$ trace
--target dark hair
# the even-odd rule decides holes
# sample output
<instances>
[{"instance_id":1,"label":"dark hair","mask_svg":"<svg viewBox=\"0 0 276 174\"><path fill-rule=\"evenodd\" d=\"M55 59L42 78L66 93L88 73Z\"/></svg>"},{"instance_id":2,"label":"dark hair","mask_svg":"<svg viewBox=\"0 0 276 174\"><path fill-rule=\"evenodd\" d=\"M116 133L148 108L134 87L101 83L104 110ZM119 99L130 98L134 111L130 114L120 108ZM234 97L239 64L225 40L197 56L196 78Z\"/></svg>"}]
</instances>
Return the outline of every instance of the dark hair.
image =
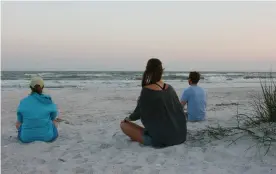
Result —
<instances>
[{"instance_id":1,"label":"dark hair","mask_svg":"<svg viewBox=\"0 0 276 174\"><path fill-rule=\"evenodd\" d=\"M43 88L45 87L41 87L38 85L36 85L33 87L30 86L31 91L32 95L33 93L42 94Z\"/></svg>"},{"instance_id":2,"label":"dark hair","mask_svg":"<svg viewBox=\"0 0 276 174\"><path fill-rule=\"evenodd\" d=\"M162 62L158 59L157 58L153 58L149 60L148 60L147 64L146 69L143 74L142 83L142 87L143 87L150 84L154 84L161 80L163 72Z\"/></svg>"},{"instance_id":3,"label":"dark hair","mask_svg":"<svg viewBox=\"0 0 276 174\"><path fill-rule=\"evenodd\" d=\"M192 84L197 84L199 82L200 78L200 73L199 73L195 71L194 72L190 72L189 76L189 80L191 80Z\"/></svg>"}]
</instances>

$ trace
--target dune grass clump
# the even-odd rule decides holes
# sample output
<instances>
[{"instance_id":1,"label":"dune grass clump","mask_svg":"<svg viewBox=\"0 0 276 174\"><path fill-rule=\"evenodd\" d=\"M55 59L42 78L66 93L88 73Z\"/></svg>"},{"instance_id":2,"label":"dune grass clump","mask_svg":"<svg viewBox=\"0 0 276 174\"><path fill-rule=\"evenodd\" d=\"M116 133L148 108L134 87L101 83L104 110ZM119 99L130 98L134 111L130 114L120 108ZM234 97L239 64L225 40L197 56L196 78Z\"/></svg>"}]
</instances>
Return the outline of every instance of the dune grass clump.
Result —
<instances>
[{"instance_id":1,"label":"dune grass clump","mask_svg":"<svg viewBox=\"0 0 276 174\"><path fill-rule=\"evenodd\" d=\"M263 81L262 80L260 81L261 87L261 92L260 94L256 94L253 98L252 105L254 113L253 117L254 121L251 123L267 123L276 122L276 82L271 72L269 76L269 77Z\"/></svg>"}]
</instances>

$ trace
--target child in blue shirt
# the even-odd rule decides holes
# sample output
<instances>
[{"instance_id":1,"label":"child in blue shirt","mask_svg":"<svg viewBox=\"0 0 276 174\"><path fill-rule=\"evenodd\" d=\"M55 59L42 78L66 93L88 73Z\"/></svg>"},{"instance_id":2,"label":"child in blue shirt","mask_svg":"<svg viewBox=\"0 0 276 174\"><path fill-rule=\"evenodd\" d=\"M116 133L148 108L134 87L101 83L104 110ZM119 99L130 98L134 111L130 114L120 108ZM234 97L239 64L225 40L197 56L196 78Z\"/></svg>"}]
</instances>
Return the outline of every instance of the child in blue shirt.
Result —
<instances>
[{"instance_id":1,"label":"child in blue shirt","mask_svg":"<svg viewBox=\"0 0 276 174\"><path fill-rule=\"evenodd\" d=\"M195 121L201 121L205 120L206 114L206 94L203 88L202 88L197 85L200 79L200 74L197 72L190 72L188 80L188 84L191 86L184 90L184 91L181 98L181 102L184 107L187 103L187 109L188 121L194 122Z\"/></svg>"},{"instance_id":2,"label":"child in blue shirt","mask_svg":"<svg viewBox=\"0 0 276 174\"><path fill-rule=\"evenodd\" d=\"M53 142L58 136L57 124L56 120L57 114L57 107L53 102L50 96L42 94L43 89L44 85L43 79L39 77L35 77L31 79L30 87L32 91L30 95L21 100L17 110L17 118L16 127L18 130L18 138L21 142L25 143L29 143L35 141Z\"/></svg>"}]
</instances>

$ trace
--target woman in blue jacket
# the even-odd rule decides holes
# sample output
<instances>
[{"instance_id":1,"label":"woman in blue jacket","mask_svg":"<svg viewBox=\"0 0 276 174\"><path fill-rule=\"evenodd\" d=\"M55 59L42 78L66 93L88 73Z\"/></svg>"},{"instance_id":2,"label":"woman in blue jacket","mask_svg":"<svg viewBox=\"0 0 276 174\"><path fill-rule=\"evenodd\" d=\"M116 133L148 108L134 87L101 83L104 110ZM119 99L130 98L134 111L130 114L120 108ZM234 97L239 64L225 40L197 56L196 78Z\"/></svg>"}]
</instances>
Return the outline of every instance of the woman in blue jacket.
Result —
<instances>
[{"instance_id":1,"label":"woman in blue jacket","mask_svg":"<svg viewBox=\"0 0 276 174\"><path fill-rule=\"evenodd\" d=\"M44 83L42 78L38 77L34 77L31 81L30 86L31 90L31 94L20 101L17 112L17 118L16 127L18 130L18 138L21 142L25 143L29 143L35 141L53 142L58 136L57 124L56 120L57 114L57 107L53 102L50 96L43 94Z\"/></svg>"}]
</instances>

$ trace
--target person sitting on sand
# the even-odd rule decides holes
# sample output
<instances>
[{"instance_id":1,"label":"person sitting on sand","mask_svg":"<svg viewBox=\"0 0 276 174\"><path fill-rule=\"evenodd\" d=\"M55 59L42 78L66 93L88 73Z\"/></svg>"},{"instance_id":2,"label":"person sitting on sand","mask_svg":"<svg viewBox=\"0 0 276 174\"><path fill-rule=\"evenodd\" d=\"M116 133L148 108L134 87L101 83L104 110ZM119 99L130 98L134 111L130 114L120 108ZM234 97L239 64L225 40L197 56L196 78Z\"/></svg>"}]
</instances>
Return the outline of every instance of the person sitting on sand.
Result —
<instances>
[{"instance_id":1,"label":"person sitting on sand","mask_svg":"<svg viewBox=\"0 0 276 174\"><path fill-rule=\"evenodd\" d=\"M31 94L20 101L17 111L17 118L16 127L18 130L18 138L21 142L25 143L29 143L35 141L53 142L58 136L57 124L56 120L57 114L57 107L53 102L50 96L43 94L42 93L44 87L44 83L42 78L38 77L34 77L31 81L30 86L31 90Z\"/></svg>"},{"instance_id":2,"label":"person sitting on sand","mask_svg":"<svg viewBox=\"0 0 276 174\"><path fill-rule=\"evenodd\" d=\"M175 91L172 86L161 81L163 70L161 60L153 58L148 61L145 72L144 71L142 82L142 90L135 109L133 113L123 121L121 122L120 126L123 132L133 140L147 146L160 147L172 146L175 145L180 144L186 141L187 128L185 115L181 104ZM137 120L140 119L145 128L142 127L132 122Z\"/></svg>"},{"instance_id":3,"label":"person sitting on sand","mask_svg":"<svg viewBox=\"0 0 276 174\"><path fill-rule=\"evenodd\" d=\"M181 98L181 102L184 107L187 103L187 115L188 121L195 122L197 121L201 121L205 120L206 112L206 94L203 88L202 88L197 85L200 79L200 74L197 72L190 72L188 80L188 84L191 86L184 90L184 91Z\"/></svg>"}]
</instances>

